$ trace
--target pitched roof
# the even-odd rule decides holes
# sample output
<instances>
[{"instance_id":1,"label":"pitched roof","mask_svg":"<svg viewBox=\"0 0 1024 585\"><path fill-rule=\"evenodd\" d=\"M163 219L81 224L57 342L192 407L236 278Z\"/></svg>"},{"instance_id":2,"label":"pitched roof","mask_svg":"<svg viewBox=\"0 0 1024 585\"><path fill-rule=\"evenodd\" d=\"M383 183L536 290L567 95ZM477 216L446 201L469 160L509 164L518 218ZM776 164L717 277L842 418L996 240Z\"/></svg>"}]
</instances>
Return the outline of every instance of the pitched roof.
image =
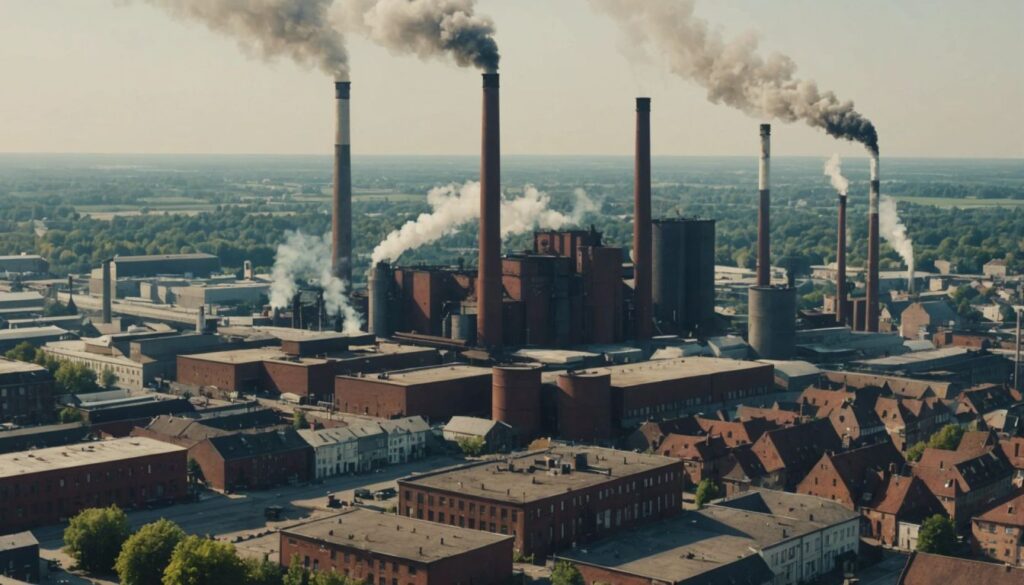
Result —
<instances>
[{"instance_id":1,"label":"pitched roof","mask_svg":"<svg viewBox=\"0 0 1024 585\"><path fill-rule=\"evenodd\" d=\"M785 427L768 431L755 443L754 452L758 454L766 470L772 472L784 468L791 474L790 478L796 481L802 478L803 474L815 464L826 451L838 451L842 446L841 441L829 420L817 420L790 427ZM770 456L773 452L777 458ZM761 455L767 452L768 456Z\"/></svg>"},{"instance_id":2,"label":"pitched roof","mask_svg":"<svg viewBox=\"0 0 1024 585\"><path fill-rule=\"evenodd\" d=\"M695 419L702 432L698 433L678 433L682 434L704 434L721 436L725 443L730 447L746 443L753 443L766 431L779 426L765 419L756 419L745 421L729 421L699 417Z\"/></svg>"},{"instance_id":3,"label":"pitched roof","mask_svg":"<svg viewBox=\"0 0 1024 585\"><path fill-rule=\"evenodd\" d=\"M767 473L761 461L752 450L751 445L742 445L733 449L722 466L722 471L721 478L736 481L749 481L762 477Z\"/></svg>"},{"instance_id":4,"label":"pitched roof","mask_svg":"<svg viewBox=\"0 0 1024 585\"><path fill-rule=\"evenodd\" d=\"M954 497L958 493L965 493L1008 477L1012 474L1012 467L992 449L981 451L956 451L926 448L918 464L913 469L914 475L922 479L936 496Z\"/></svg>"},{"instance_id":5,"label":"pitched roof","mask_svg":"<svg viewBox=\"0 0 1024 585\"><path fill-rule=\"evenodd\" d=\"M979 452L996 445L998 441L996 434L991 431L967 431L962 436L957 448L958 451Z\"/></svg>"},{"instance_id":6,"label":"pitched roof","mask_svg":"<svg viewBox=\"0 0 1024 585\"><path fill-rule=\"evenodd\" d=\"M444 428L444 432L451 432L461 434L483 437L490 433L494 428L500 426L509 427L508 423L481 418L465 416L453 416Z\"/></svg>"},{"instance_id":7,"label":"pitched roof","mask_svg":"<svg viewBox=\"0 0 1024 585\"><path fill-rule=\"evenodd\" d=\"M1024 527L1024 492L1020 492L999 503L977 517L978 520L1019 527Z\"/></svg>"},{"instance_id":8,"label":"pitched roof","mask_svg":"<svg viewBox=\"0 0 1024 585\"><path fill-rule=\"evenodd\" d=\"M689 435L671 434L663 441L658 450L658 454L687 460L708 461L724 457L729 454L729 448L725 441L719 436L705 435Z\"/></svg>"},{"instance_id":9,"label":"pitched roof","mask_svg":"<svg viewBox=\"0 0 1024 585\"><path fill-rule=\"evenodd\" d=\"M212 437L208 439L211 444L225 460L240 459L310 448L292 427L284 427L279 429L260 431L238 432Z\"/></svg>"},{"instance_id":10,"label":"pitched roof","mask_svg":"<svg viewBox=\"0 0 1024 585\"><path fill-rule=\"evenodd\" d=\"M161 415L154 418L145 428L151 432L191 446L208 438L228 435L231 432L207 426L194 419L167 415Z\"/></svg>"},{"instance_id":11,"label":"pitched roof","mask_svg":"<svg viewBox=\"0 0 1024 585\"><path fill-rule=\"evenodd\" d=\"M1003 439L999 443L999 447L1011 466L1017 469L1024 469L1024 437L1012 437Z\"/></svg>"},{"instance_id":12,"label":"pitched roof","mask_svg":"<svg viewBox=\"0 0 1024 585\"><path fill-rule=\"evenodd\" d=\"M910 556L905 567L896 585L938 585L968 583L983 583L987 585L1019 585L1024 579L1024 569L1005 566L1003 565L919 552L914 552Z\"/></svg>"},{"instance_id":13,"label":"pitched roof","mask_svg":"<svg viewBox=\"0 0 1024 585\"><path fill-rule=\"evenodd\" d=\"M736 416L739 420L748 421L762 419L777 425L792 425L796 424L801 420L802 416L799 412L790 411L779 408L766 408L750 406L741 404L737 407Z\"/></svg>"},{"instance_id":14,"label":"pitched roof","mask_svg":"<svg viewBox=\"0 0 1024 585\"><path fill-rule=\"evenodd\" d=\"M822 456L830 460L837 473L847 488L853 502L858 506L865 495L877 493L886 474L898 472L906 463L903 457L890 441L886 441L845 452Z\"/></svg>"},{"instance_id":15,"label":"pitched roof","mask_svg":"<svg viewBox=\"0 0 1024 585\"><path fill-rule=\"evenodd\" d=\"M943 508L920 479L912 475L906 476L896 474L886 478L871 500L863 507L889 514L898 515L907 520L919 520L932 513L945 513ZM908 506L918 509L918 513L911 517L906 516Z\"/></svg>"}]
</instances>

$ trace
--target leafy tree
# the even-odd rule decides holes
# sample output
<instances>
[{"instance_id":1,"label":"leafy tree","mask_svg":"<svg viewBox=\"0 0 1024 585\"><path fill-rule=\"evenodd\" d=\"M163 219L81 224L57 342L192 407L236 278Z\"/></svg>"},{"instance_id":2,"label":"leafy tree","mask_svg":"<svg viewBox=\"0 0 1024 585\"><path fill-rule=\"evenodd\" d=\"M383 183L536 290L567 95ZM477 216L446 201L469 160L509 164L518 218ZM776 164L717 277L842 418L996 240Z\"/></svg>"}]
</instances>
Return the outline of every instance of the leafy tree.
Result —
<instances>
[{"instance_id":1,"label":"leafy tree","mask_svg":"<svg viewBox=\"0 0 1024 585\"><path fill-rule=\"evenodd\" d=\"M117 375L113 371L106 367L103 371L100 377L100 383L104 389L112 389L117 383L119 379Z\"/></svg>"},{"instance_id":2,"label":"leafy tree","mask_svg":"<svg viewBox=\"0 0 1024 585\"><path fill-rule=\"evenodd\" d=\"M585 585L585 582L579 570L572 564L566 561L559 561L555 566L552 572L551 581L551 585Z\"/></svg>"},{"instance_id":3,"label":"leafy tree","mask_svg":"<svg viewBox=\"0 0 1024 585\"><path fill-rule=\"evenodd\" d=\"M41 351L37 350L33 361L38 365L45 367L51 374L55 374L62 363L61 361Z\"/></svg>"},{"instance_id":4,"label":"leafy tree","mask_svg":"<svg viewBox=\"0 0 1024 585\"><path fill-rule=\"evenodd\" d=\"M717 485L709 479L704 479L698 484L695 495L695 503L698 508L702 507L708 502L718 497L719 493Z\"/></svg>"},{"instance_id":5,"label":"leafy tree","mask_svg":"<svg viewBox=\"0 0 1024 585\"><path fill-rule=\"evenodd\" d=\"M959 445L961 439L964 433L964 429L956 424L947 424L929 438L927 446L931 448L950 450L955 450Z\"/></svg>"},{"instance_id":6,"label":"leafy tree","mask_svg":"<svg viewBox=\"0 0 1024 585\"><path fill-rule=\"evenodd\" d=\"M64 532L63 537L66 552L76 560L77 565L85 571L97 573L107 573L112 570L122 545L129 538L130 530L126 514L115 505L105 508L91 508L84 510L72 518Z\"/></svg>"},{"instance_id":7,"label":"leafy tree","mask_svg":"<svg viewBox=\"0 0 1024 585\"><path fill-rule=\"evenodd\" d=\"M253 559L243 559L246 575L245 585L283 585L283 577L280 565L265 558L259 560Z\"/></svg>"},{"instance_id":8,"label":"leafy tree","mask_svg":"<svg viewBox=\"0 0 1024 585\"><path fill-rule=\"evenodd\" d=\"M26 362L32 362L36 359L37 349L32 343L25 341L19 343L13 348L5 353L6 358Z\"/></svg>"},{"instance_id":9,"label":"leafy tree","mask_svg":"<svg viewBox=\"0 0 1024 585\"><path fill-rule=\"evenodd\" d=\"M245 583L247 568L245 564L237 555L235 548L230 544L191 535L187 536L178 543L164 572L162 581L163 585L225 585L233 583Z\"/></svg>"},{"instance_id":10,"label":"leafy tree","mask_svg":"<svg viewBox=\"0 0 1024 585\"><path fill-rule=\"evenodd\" d=\"M333 571L321 571L314 574L310 581L310 585L361 585L364 581L350 578Z\"/></svg>"},{"instance_id":11,"label":"leafy tree","mask_svg":"<svg viewBox=\"0 0 1024 585\"><path fill-rule=\"evenodd\" d=\"M178 525L168 519L162 519L143 526L124 543L115 563L115 569L123 585L146 585L159 583L176 546L187 535Z\"/></svg>"},{"instance_id":12,"label":"leafy tree","mask_svg":"<svg viewBox=\"0 0 1024 585\"><path fill-rule=\"evenodd\" d=\"M480 456L484 451L486 441L481 437L468 437L457 441L458 446L466 456Z\"/></svg>"},{"instance_id":13,"label":"leafy tree","mask_svg":"<svg viewBox=\"0 0 1024 585\"><path fill-rule=\"evenodd\" d=\"M203 471L200 465L196 459L190 457L187 461L187 475L190 482L195 484L205 480Z\"/></svg>"},{"instance_id":14,"label":"leafy tree","mask_svg":"<svg viewBox=\"0 0 1024 585\"><path fill-rule=\"evenodd\" d=\"M75 394L93 392L99 389L96 382L97 377L95 372L83 364L65 361L60 364L54 375L57 385L63 392Z\"/></svg>"},{"instance_id":15,"label":"leafy tree","mask_svg":"<svg viewBox=\"0 0 1024 585\"><path fill-rule=\"evenodd\" d=\"M954 523L947 517L939 513L928 518L922 523L918 536L917 550L923 552L937 554L949 555L956 551L957 540Z\"/></svg>"},{"instance_id":16,"label":"leafy tree","mask_svg":"<svg viewBox=\"0 0 1024 585\"><path fill-rule=\"evenodd\" d=\"M298 555L293 555L290 560L289 566L283 577L283 585L309 585L310 577L310 573L303 565Z\"/></svg>"},{"instance_id":17,"label":"leafy tree","mask_svg":"<svg viewBox=\"0 0 1024 585\"><path fill-rule=\"evenodd\" d=\"M919 461L922 456L924 451L927 447L927 443L921 441L916 443L909 448L906 453L906 457L908 461Z\"/></svg>"},{"instance_id":18,"label":"leafy tree","mask_svg":"<svg viewBox=\"0 0 1024 585\"><path fill-rule=\"evenodd\" d=\"M297 430L305 429L309 427L305 413L301 409L296 409L293 411L292 422L292 426Z\"/></svg>"}]
</instances>

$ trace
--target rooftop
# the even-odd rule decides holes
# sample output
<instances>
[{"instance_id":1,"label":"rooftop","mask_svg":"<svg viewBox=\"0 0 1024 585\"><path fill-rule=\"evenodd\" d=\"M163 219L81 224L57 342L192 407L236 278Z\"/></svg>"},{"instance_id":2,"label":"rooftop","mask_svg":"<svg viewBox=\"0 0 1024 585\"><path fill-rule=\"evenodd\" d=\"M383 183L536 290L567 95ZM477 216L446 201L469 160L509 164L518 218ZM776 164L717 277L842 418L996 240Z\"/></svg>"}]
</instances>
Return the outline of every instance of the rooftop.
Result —
<instances>
[{"instance_id":1,"label":"rooftop","mask_svg":"<svg viewBox=\"0 0 1024 585\"><path fill-rule=\"evenodd\" d=\"M568 491L584 489L617 479L652 470L674 468L681 471L681 461L674 458L589 446L557 445L546 450L518 453L498 461L476 462L404 478L399 482L455 493L512 503L526 503L564 494ZM585 469L574 469L575 455L586 455L587 465ZM571 469L563 470L562 464L568 465Z\"/></svg>"},{"instance_id":2,"label":"rooftop","mask_svg":"<svg viewBox=\"0 0 1024 585\"><path fill-rule=\"evenodd\" d=\"M53 325L47 325L49 326L30 327L0 330L0 340L9 340L26 339L65 335L69 331Z\"/></svg>"},{"instance_id":3,"label":"rooftop","mask_svg":"<svg viewBox=\"0 0 1024 585\"><path fill-rule=\"evenodd\" d=\"M25 362L3 358L0 358L0 375L7 374L34 372L40 372L45 370L45 368L39 365L33 363Z\"/></svg>"},{"instance_id":4,"label":"rooftop","mask_svg":"<svg viewBox=\"0 0 1024 585\"><path fill-rule=\"evenodd\" d=\"M910 557L896 585L933 585L937 583L983 583L987 585L1019 585L1024 579L1024 569L1006 566L999 564L919 552L914 552Z\"/></svg>"},{"instance_id":5,"label":"rooftop","mask_svg":"<svg viewBox=\"0 0 1024 585\"><path fill-rule=\"evenodd\" d=\"M478 377L491 375L491 369L487 368L460 364L445 365L416 368L366 376L338 376L342 378L355 378L402 386L410 386L444 381Z\"/></svg>"},{"instance_id":6,"label":"rooftop","mask_svg":"<svg viewBox=\"0 0 1024 585\"><path fill-rule=\"evenodd\" d=\"M511 539L512 537L488 532L467 529L405 517L400 515L387 514L356 508L331 517L282 530L282 534L295 535L321 541L326 543L428 564Z\"/></svg>"},{"instance_id":7,"label":"rooftop","mask_svg":"<svg viewBox=\"0 0 1024 585\"><path fill-rule=\"evenodd\" d=\"M711 375L728 372L734 372L769 367L770 365L758 362L708 357L686 357L629 364L604 366L611 374L611 386L625 388L675 380L685 378ZM562 372L551 372L544 374L545 382L553 383Z\"/></svg>"},{"instance_id":8,"label":"rooftop","mask_svg":"<svg viewBox=\"0 0 1024 585\"><path fill-rule=\"evenodd\" d=\"M59 469L63 469L174 452L186 450L181 447L142 437L124 438L58 447L47 448L26 452L0 454L0 478L4 478Z\"/></svg>"},{"instance_id":9,"label":"rooftop","mask_svg":"<svg viewBox=\"0 0 1024 585\"><path fill-rule=\"evenodd\" d=\"M114 263L148 262L152 261L171 260L198 259L216 259L217 257L213 255L205 253L187 253L185 254L171 254L149 255L123 256L118 256L114 258Z\"/></svg>"},{"instance_id":10,"label":"rooftop","mask_svg":"<svg viewBox=\"0 0 1024 585\"><path fill-rule=\"evenodd\" d=\"M0 536L0 551L6 551L33 546L38 546L38 541L31 532L26 531L18 533L8 534Z\"/></svg>"}]
</instances>

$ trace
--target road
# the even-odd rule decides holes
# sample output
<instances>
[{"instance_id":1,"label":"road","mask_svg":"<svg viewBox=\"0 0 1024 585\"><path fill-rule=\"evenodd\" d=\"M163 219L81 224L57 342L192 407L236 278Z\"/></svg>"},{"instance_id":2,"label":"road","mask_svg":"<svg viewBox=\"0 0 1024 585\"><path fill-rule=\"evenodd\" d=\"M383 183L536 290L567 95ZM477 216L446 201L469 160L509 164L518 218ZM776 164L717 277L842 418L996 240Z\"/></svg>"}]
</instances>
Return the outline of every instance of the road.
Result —
<instances>
[{"instance_id":1,"label":"road","mask_svg":"<svg viewBox=\"0 0 1024 585\"><path fill-rule=\"evenodd\" d=\"M445 456L436 456L412 463L391 466L373 474L343 476L326 480L321 484L282 487L272 490L226 495L214 492L204 492L199 502L180 504L157 509L128 511L128 517L133 530L164 517L177 523L189 534L207 535L237 543L241 554L248 556L262 556L268 554L275 559L277 554L276 530L302 520L337 513L326 507L328 493L334 493L339 500L353 502L353 491L358 488L366 488L372 491L388 487L396 487L396 480L410 474L427 471L460 463L461 459ZM73 563L61 549L63 545L62 535L67 523L62 523L32 530L40 544L40 557L58 560L66 567ZM272 504L284 507L284 517L281 521L267 522L264 517L264 509ZM383 506L397 505L397 498L378 503ZM101 580L84 581L71 580L72 583L109 583Z\"/></svg>"}]
</instances>

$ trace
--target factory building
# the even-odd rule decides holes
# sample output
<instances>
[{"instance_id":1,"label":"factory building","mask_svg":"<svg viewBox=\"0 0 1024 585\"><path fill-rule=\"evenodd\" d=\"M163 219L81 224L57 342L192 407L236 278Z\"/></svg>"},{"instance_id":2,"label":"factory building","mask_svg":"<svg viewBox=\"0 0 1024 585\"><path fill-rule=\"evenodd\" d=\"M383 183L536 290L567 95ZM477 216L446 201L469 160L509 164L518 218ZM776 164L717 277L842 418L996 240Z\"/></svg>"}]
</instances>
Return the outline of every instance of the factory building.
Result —
<instances>
[{"instance_id":1,"label":"factory building","mask_svg":"<svg viewBox=\"0 0 1024 585\"><path fill-rule=\"evenodd\" d=\"M714 294L715 220L681 218L653 220L653 304L656 329L663 334L678 334L705 338L713 333L715 299Z\"/></svg>"},{"instance_id":2,"label":"factory building","mask_svg":"<svg viewBox=\"0 0 1024 585\"><path fill-rule=\"evenodd\" d=\"M287 528L280 532L280 556L282 565L287 568L294 562L300 562L306 569L316 572L332 572L364 583L400 583L404 585L456 584L501 585L512 580L513 539L509 537L396 515L355 508L333 516Z\"/></svg>"},{"instance_id":3,"label":"factory building","mask_svg":"<svg viewBox=\"0 0 1024 585\"><path fill-rule=\"evenodd\" d=\"M681 496L684 475L681 461L667 457L592 447L558 445L547 450L515 454L505 460L476 462L452 468L410 476L399 480L399 515L466 528L514 536L514 548L527 556L534 555L539 559L551 553L677 514L681 511Z\"/></svg>"},{"instance_id":4,"label":"factory building","mask_svg":"<svg viewBox=\"0 0 1024 585\"><path fill-rule=\"evenodd\" d=\"M220 271L220 262L217 256L204 253L150 255L132 256L117 256L112 259L110 268L112 279L132 277L152 277L164 275L174 275L194 277L198 278L207 277ZM101 269L94 269L90 282L90 291L93 291L93 281L102 281ZM93 294L102 293L97 288Z\"/></svg>"},{"instance_id":5,"label":"factory building","mask_svg":"<svg viewBox=\"0 0 1024 585\"><path fill-rule=\"evenodd\" d=\"M53 420L55 404L54 400L55 382L53 376L46 368L33 363L27 363L4 358L0 358L0 423L37 424Z\"/></svg>"},{"instance_id":6,"label":"factory building","mask_svg":"<svg viewBox=\"0 0 1024 585\"><path fill-rule=\"evenodd\" d=\"M0 526L9 531L17 531L58 522L90 507L103 507L115 504L124 509L139 508L150 504L181 500L186 495L186 450L181 447L142 437L133 437L42 449L24 453L0 454Z\"/></svg>"},{"instance_id":7,"label":"factory building","mask_svg":"<svg viewBox=\"0 0 1024 585\"><path fill-rule=\"evenodd\" d=\"M492 371L488 368L458 364L386 372L373 375L343 375L335 378L334 395L334 406L338 411L387 418L421 416L430 421L445 421L457 414L489 416L491 411Z\"/></svg>"},{"instance_id":8,"label":"factory building","mask_svg":"<svg viewBox=\"0 0 1024 585\"><path fill-rule=\"evenodd\" d=\"M19 274L45 274L49 272L49 264L46 259L38 255L24 253L19 255L0 255L0 273Z\"/></svg>"}]
</instances>

